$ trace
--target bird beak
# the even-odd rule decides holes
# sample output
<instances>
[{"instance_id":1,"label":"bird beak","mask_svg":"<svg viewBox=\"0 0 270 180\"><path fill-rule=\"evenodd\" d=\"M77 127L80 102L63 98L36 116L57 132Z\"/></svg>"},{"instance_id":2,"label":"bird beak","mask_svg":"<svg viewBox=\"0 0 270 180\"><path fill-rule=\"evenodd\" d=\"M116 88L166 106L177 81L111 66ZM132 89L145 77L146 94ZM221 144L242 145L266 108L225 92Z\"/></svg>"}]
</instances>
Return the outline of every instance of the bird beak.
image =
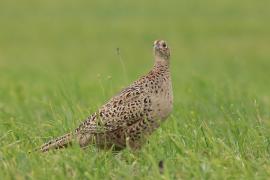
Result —
<instances>
[{"instance_id":1,"label":"bird beak","mask_svg":"<svg viewBox=\"0 0 270 180\"><path fill-rule=\"evenodd\" d=\"M158 42L161 40L156 40L154 43L154 49L158 49Z\"/></svg>"}]
</instances>

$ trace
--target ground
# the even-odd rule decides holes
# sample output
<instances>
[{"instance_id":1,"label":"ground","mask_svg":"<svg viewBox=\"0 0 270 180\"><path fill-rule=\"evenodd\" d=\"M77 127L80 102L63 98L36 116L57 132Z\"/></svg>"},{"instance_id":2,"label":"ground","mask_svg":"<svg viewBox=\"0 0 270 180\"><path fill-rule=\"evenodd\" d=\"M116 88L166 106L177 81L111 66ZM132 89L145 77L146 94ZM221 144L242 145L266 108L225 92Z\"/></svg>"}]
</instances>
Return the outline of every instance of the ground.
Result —
<instances>
[{"instance_id":1,"label":"ground","mask_svg":"<svg viewBox=\"0 0 270 180\"><path fill-rule=\"evenodd\" d=\"M183 1L103 1L74 1L48 0L44 1L28 0L5 0L0 2L0 170L1 179L141 179L266 179L270 176L270 108L270 86L269 82L270 72L270 13L269 9L270 1L233 0L221 1L208 0L204 1L187 0ZM140 151L134 152L128 149L116 154L90 147L83 151L76 145L68 149L44 154L27 153L47 140L74 129L80 122L121 89L148 71L153 65L152 44L155 39L166 39L172 50L171 68L175 100L173 112L166 122L149 138L149 142ZM159 161L163 162L163 175L159 171Z\"/></svg>"}]
</instances>

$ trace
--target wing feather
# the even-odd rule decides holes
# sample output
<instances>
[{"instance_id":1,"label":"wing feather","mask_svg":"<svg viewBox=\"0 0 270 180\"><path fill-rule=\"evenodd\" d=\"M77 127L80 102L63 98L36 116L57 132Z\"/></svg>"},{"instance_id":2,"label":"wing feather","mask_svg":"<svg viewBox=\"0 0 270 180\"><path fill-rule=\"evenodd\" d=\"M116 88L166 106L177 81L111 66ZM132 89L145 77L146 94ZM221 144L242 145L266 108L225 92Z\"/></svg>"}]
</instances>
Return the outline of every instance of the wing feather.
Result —
<instances>
[{"instance_id":1,"label":"wing feather","mask_svg":"<svg viewBox=\"0 0 270 180\"><path fill-rule=\"evenodd\" d=\"M144 96L144 92L141 87L137 85L133 85L126 88L107 102L106 104L101 107L97 113L95 113L82 123L76 131L78 131L81 133L102 133L114 131L120 128L125 128L133 124L145 116L144 109L145 111L145 102L147 101Z\"/></svg>"}]
</instances>

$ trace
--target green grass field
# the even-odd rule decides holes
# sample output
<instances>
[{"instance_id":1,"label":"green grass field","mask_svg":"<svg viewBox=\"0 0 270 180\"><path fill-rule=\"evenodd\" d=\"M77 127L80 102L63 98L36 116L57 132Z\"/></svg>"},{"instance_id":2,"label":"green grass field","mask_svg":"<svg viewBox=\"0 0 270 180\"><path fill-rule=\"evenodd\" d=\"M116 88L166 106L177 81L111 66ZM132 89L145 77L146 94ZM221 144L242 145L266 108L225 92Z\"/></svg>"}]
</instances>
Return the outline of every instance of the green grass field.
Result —
<instances>
[{"instance_id":1,"label":"green grass field","mask_svg":"<svg viewBox=\"0 0 270 180\"><path fill-rule=\"evenodd\" d=\"M98 1L24 0L5 0L0 2L0 179L167 179L267 179L270 175L270 62L270 1L235 0L217 1L212 0L198 1L191 0L179 1ZM94 146L82 151L77 145L64 150L44 154L27 152L52 138L72 130L85 118L118 91L148 71L153 65L152 44L155 39L166 39L172 50L171 68L173 81L175 102L172 115L150 138L148 143L139 152L133 152L127 149L115 155L110 151L97 150ZM164 163L164 173L160 175L158 165L161 159ZM120 56L115 52L120 47Z\"/></svg>"}]
</instances>

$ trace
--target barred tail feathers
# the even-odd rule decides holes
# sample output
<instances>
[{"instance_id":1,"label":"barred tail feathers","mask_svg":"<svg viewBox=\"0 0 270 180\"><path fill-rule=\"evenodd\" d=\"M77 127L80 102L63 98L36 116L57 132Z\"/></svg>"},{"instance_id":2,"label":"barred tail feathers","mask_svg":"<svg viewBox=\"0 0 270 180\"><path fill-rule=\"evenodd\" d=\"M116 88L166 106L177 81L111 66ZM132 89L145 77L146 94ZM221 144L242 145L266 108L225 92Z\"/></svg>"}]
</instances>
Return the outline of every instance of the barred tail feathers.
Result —
<instances>
[{"instance_id":1,"label":"barred tail feathers","mask_svg":"<svg viewBox=\"0 0 270 180\"><path fill-rule=\"evenodd\" d=\"M42 145L40 149L38 149L42 152L44 152L54 149L58 149L66 147L66 146L71 145L73 138L73 134L71 133L67 133L69 134L66 134L62 136L56 138Z\"/></svg>"}]
</instances>

